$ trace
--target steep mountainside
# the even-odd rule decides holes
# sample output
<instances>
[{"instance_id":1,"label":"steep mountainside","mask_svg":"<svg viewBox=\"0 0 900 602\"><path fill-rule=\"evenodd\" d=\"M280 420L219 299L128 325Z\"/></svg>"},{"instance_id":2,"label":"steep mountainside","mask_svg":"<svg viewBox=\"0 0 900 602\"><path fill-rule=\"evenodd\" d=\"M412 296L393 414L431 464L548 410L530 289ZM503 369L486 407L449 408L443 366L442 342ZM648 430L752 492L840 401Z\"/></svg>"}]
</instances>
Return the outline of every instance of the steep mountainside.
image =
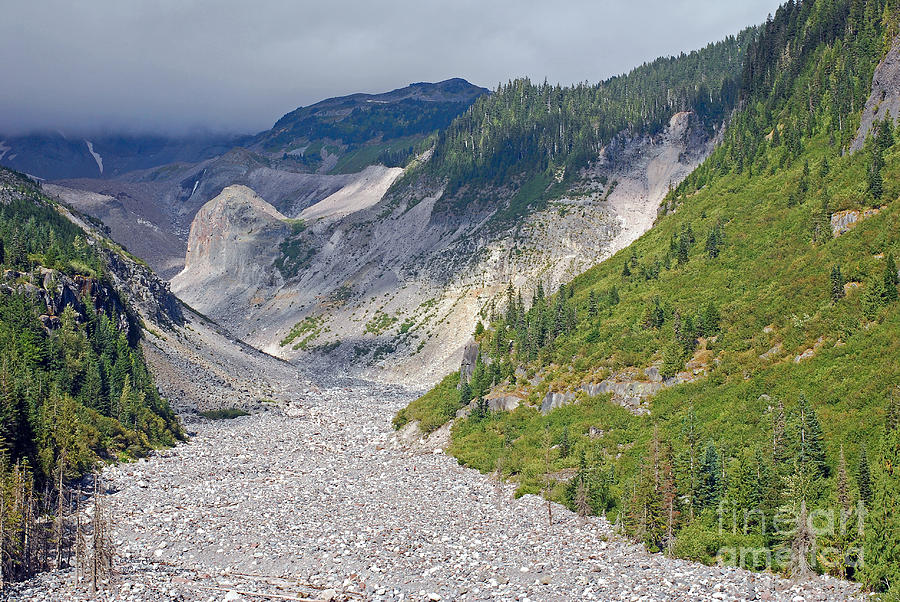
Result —
<instances>
[{"instance_id":1,"label":"steep mountainside","mask_svg":"<svg viewBox=\"0 0 900 602\"><path fill-rule=\"evenodd\" d=\"M242 266L240 254L212 258L218 265L195 266L188 260L184 274L175 280L178 294L258 347L287 358L327 355L331 361L365 367L370 375L397 380L433 381L458 361L477 314L486 315L510 282L529 291L539 283L553 288L630 243L652 225L661 199L707 156L734 101L745 49L757 34L754 28L690 54L661 59L595 86L555 87L518 80L476 100L403 170L351 185L297 214L252 184L247 185L288 217L300 216L305 221L280 243L281 255L268 270L268 289L225 277ZM199 288L191 275L215 271L223 275ZM322 111L340 112L347 99L322 104ZM252 238L251 231L239 231L235 237ZM240 307L228 306L231 299L241 299ZM198 232L211 226L195 222Z\"/></svg>"},{"instance_id":2,"label":"steep mountainside","mask_svg":"<svg viewBox=\"0 0 900 602\"><path fill-rule=\"evenodd\" d=\"M900 91L890 75L900 44L896 1L810 0L785 4L750 46L741 81L741 101L716 151L666 197L658 224L628 248L582 274L556 292L517 295L514 289L480 329L462 370L396 416L395 425L430 431L454 419L448 451L467 465L517 480L523 493L540 491L580 512L606 514L649 548L688 558L798 574L814 571L859 579L875 590L897 592L900 526L894 510L900 485L900 395L898 270L895 258L900 254L900 157L894 114L884 110L872 121L874 98L890 103ZM805 517L839 512L843 522L810 534Z\"/></svg>"},{"instance_id":3,"label":"steep mountainside","mask_svg":"<svg viewBox=\"0 0 900 602\"><path fill-rule=\"evenodd\" d=\"M678 113L660 136L618 137L580 177L583 187L562 195L513 227L495 228L492 208L474 206L453 216L436 209L440 191L414 204L394 194L371 204L400 171L388 172L364 185L349 187L302 212L303 224L263 231L255 221L232 221L221 231L229 251L194 255L189 251L185 271L172 281L175 292L198 310L216 318L242 338L269 352L289 358L327 353L332 361L372 368L371 375L403 381L433 380L456 363L478 313L486 311L511 280L523 288L541 280L554 287L630 243L653 224L661 199L711 151L712 141L693 113ZM218 231L221 225L211 212L201 211L194 220L189 248L201 248L206 232ZM241 278L249 261L260 270L253 284ZM509 191L490 191L496 199L509 198ZM243 208L258 213L258 199ZM280 258L265 253L280 252Z\"/></svg>"},{"instance_id":4,"label":"steep mountainside","mask_svg":"<svg viewBox=\"0 0 900 602\"><path fill-rule=\"evenodd\" d=\"M36 156L55 157L74 166L81 160L93 168L35 172L59 180L54 193L83 212L102 220L110 227L110 236L143 258L164 277L170 278L181 271L191 222L198 209L233 183L248 186L289 217L297 217L304 209L346 187L366 187L373 174L365 168L379 165L402 166L408 163L430 135L464 111L485 91L458 78L435 84L420 83L379 95L358 94L326 100L283 116L272 129L251 137L231 137L225 147L202 147L202 140L186 145L181 153L167 154L169 147L161 142L161 150L150 144L124 149L134 154L127 173L116 167L113 177L98 178L98 165L89 153L79 160L71 154L87 144L50 136L48 140L65 148L58 153L44 146ZM0 144L0 163L4 155L20 161L23 154L9 150L14 141ZM95 143L94 150L107 148ZM111 174L108 164L103 176Z\"/></svg>"},{"instance_id":5,"label":"steep mountainside","mask_svg":"<svg viewBox=\"0 0 900 602\"><path fill-rule=\"evenodd\" d=\"M0 135L0 165L44 179L83 178L111 178L132 171L178 162L195 162L217 156L250 140L248 136L200 134L184 137L169 137L154 135L119 135L99 134L80 137L65 135L59 132L10 136Z\"/></svg>"},{"instance_id":6,"label":"steep mountainside","mask_svg":"<svg viewBox=\"0 0 900 602\"><path fill-rule=\"evenodd\" d=\"M0 471L2 529L0 533L0 567L4 581L25 578L47 566L51 540L65 546L60 536L55 538L46 511L57 497L56 482L82 476L98 463L143 455L156 447L171 446L185 434L166 400L157 391L138 343L142 336L140 310L170 325L182 319L180 307L165 286L152 286L155 277L113 245L79 227L76 217L41 193L39 185L21 174L0 168L0 265L3 269L0 298Z\"/></svg>"}]
</instances>

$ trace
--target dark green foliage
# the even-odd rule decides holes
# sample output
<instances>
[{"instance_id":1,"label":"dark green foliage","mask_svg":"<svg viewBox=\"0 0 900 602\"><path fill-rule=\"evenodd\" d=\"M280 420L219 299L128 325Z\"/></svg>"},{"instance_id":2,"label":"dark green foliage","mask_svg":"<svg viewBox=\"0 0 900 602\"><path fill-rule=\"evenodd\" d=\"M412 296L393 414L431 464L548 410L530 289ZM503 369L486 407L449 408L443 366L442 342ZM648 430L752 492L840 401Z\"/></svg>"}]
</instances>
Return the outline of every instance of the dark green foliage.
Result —
<instances>
[{"instance_id":1,"label":"dark green foliage","mask_svg":"<svg viewBox=\"0 0 900 602\"><path fill-rule=\"evenodd\" d=\"M724 231L721 223L717 222L713 228L711 228L706 240L705 249L710 259L718 257L721 251L721 248L724 243Z\"/></svg>"},{"instance_id":2,"label":"dark green foliage","mask_svg":"<svg viewBox=\"0 0 900 602\"><path fill-rule=\"evenodd\" d=\"M828 476L829 470L825 454L823 433L816 414L804 395L801 395L799 401L799 415L797 439L798 443L798 464L801 471L816 478L823 478Z\"/></svg>"},{"instance_id":3,"label":"dark green foliage","mask_svg":"<svg viewBox=\"0 0 900 602\"><path fill-rule=\"evenodd\" d=\"M578 471L575 476L569 483L566 489L566 496L570 505L575 508L578 504L578 496L580 487L591 514L602 516L614 506L615 502L611 488L615 478L614 468L610 467L605 467L596 462L589 462L583 449L579 458Z\"/></svg>"},{"instance_id":4,"label":"dark green foliage","mask_svg":"<svg viewBox=\"0 0 900 602\"><path fill-rule=\"evenodd\" d=\"M380 152L376 160L379 163L388 167L406 167L415 155L415 150L414 146L407 147L395 150L390 149L386 149Z\"/></svg>"},{"instance_id":5,"label":"dark green foliage","mask_svg":"<svg viewBox=\"0 0 900 602\"><path fill-rule=\"evenodd\" d=\"M876 591L889 593L893 596L900 594L900 516L897 512L897 504L900 497L900 430L886 428L882 437L878 461L873 472L873 486L871 508L868 516L865 543L865 552L864 581Z\"/></svg>"},{"instance_id":6,"label":"dark green foliage","mask_svg":"<svg viewBox=\"0 0 900 602\"><path fill-rule=\"evenodd\" d=\"M700 463L698 475L697 500L699 508L715 508L718 504L722 497L725 486L723 480L723 469L718 451L714 443L709 441Z\"/></svg>"},{"instance_id":7,"label":"dark green foliage","mask_svg":"<svg viewBox=\"0 0 900 602\"><path fill-rule=\"evenodd\" d=\"M539 385L516 384L529 398L516 412L497 412L485 421L457 421L450 450L461 462L491 472L499 466L520 482L520 492L541 492L545 472L532 457L540 455L540 434L548 425L558 437L567 423L575 452L588 451L586 468L615 466L609 518L621 517L625 532L655 548L707 562L725 561L759 569L788 570L779 559L722 559L721 550L743 547L777 552L791 548L791 536L771 527L775 514L806 509L809 515L859 499L875 508L879 493L897 487L890 454L864 455L878 442L870 427L883 417L883 403L900 377L900 302L889 299L896 272L888 258L898 253L900 153L879 130L860 153L843 152L855 137L875 66L891 38L881 16L898 14L890 0L811 0L785 5L764 29L745 66L744 102L734 114L717 151L668 196L666 214L635 244L566 284L564 296L578 311L574 328L556 335L557 298L536 293L530 307L492 322L484 334L501 331L513 341L512 351L494 357L542 378ZM581 399L543 415L536 409L548 392L578 392L583 384L629 375L637 381L662 361L664 376L679 369L693 347L692 363L708 369L693 381L664 389L648 400L650 416L630 415L603 396ZM850 231L833 237L830 222L834 210L864 210L872 206L866 180L874 149L882 148L884 189L878 214L867 213ZM852 548L862 541L855 531L823 535L822 545L839 550L838 562L813 568L855 578ZM666 446L671 443L677 504L666 504ZM580 481L545 494L575 506ZM843 443L850 454L843 462L859 467L855 487L848 486L838 451ZM862 283L833 303L832 265L835 279ZM889 573L897 563L889 554L875 553L877 570ZM706 237L702 257L688 233L690 228ZM577 468L574 459L557 458L552 469ZM617 286L619 304L605 303L610 287ZM893 585L877 575L869 582L881 590ZM793 192L795 207L784 201Z\"/></svg>"},{"instance_id":8,"label":"dark green foliage","mask_svg":"<svg viewBox=\"0 0 900 602\"><path fill-rule=\"evenodd\" d=\"M239 408L225 408L198 412L204 418L211 420L232 419L244 416L249 416L251 413Z\"/></svg>"},{"instance_id":9,"label":"dark green foliage","mask_svg":"<svg viewBox=\"0 0 900 602\"><path fill-rule=\"evenodd\" d=\"M570 182L614 136L624 131L633 135L658 133L666 126L674 112L693 110L710 130L728 114L737 99L737 80L746 46L756 35L756 28L749 28L738 35L689 54L659 59L596 85L581 84L565 88L544 83L537 86L525 77L500 86L490 95L479 98L468 111L439 133L433 157L425 169L430 174L448 181L444 197L465 205L476 197L465 194L456 196L462 189L488 185L494 186L536 184L539 190L528 194L508 217L517 217L561 176L563 183Z\"/></svg>"},{"instance_id":10,"label":"dark green foliage","mask_svg":"<svg viewBox=\"0 0 900 602\"><path fill-rule=\"evenodd\" d=\"M87 234L63 217L33 182L0 169L0 240L4 249L2 268L20 271L7 274L7 289L0 294L0 512L3 579L21 579L46 566L50 542L55 539L63 550L68 545L66 533L50 536L49 527L54 524L50 504L69 480L85 475L100 462L135 457L185 438L179 422L166 401L159 396L136 341L126 338L125 324L135 332L138 326L109 282L98 247L103 241L88 242ZM83 287L83 299L63 298L61 314L45 320L55 328L46 328L38 317L54 310L44 296L52 297L64 273ZM95 308L94 294L102 311Z\"/></svg>"},{"instance_id":11,"label":"dark green foliage","mask_svg":"<svg viewBox=\"0 0 900 602\"><path fill-rule=\"evenodd\" d=\"M872 499L872 479L865 445L860 449L859 464L857 470L857 483L861 499L867 507L871 507Z\"/></svg>"},{"instance_id":12,"label":"dark green foliage","mask_svg":"<svg viewBox=\"0 0 900 602\"><path fill-rule=\"evenodd\" d=\"M845 287L846 282L839 265L835 265L832 267L830 280L831 282L831 300L836 303L845 296L844 285Z\"/></svg>"},{"instance_id":13,"label":"dark green foliage","mask_svg":"<svg viewBox=\"0 0 900 602\"><path fill-rule=\"evenodd\" d=\"M884 284L884 300L886 304L891 303L898 300L898 274L897 267L892 254L887 255L883 278Z\"/></svg>"}]
</instances>

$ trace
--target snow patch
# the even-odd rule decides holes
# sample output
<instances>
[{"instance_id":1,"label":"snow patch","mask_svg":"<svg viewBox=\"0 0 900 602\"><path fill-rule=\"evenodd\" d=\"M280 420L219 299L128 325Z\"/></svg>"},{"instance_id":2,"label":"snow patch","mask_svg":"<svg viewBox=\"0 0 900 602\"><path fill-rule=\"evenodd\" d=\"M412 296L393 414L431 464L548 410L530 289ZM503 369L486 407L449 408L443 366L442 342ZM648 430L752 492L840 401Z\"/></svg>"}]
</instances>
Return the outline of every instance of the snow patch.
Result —
<instances>
[{"instance_id":1,"label":"snow patch","mask_svg":"<svg viewBox=\"0 0 900 602\"><path fill-rule=\"evenodd\" d=\"M6 140L0 140L0 160L2 160L8 151L12 150L10 146L6 145ZM11 159L16 155L14 155L9 158Z\"/></svg>"},{"instance_id":2,"label":"snow patch","mask_svg":"<svg viewBox=\"0 0 900 602\"><path fill-rule=\"evenodd\" d=\"M103 163L102 158L99 153L95 152L91 141L85 140L85 142L90 153L92 155L98 166L101 175L103 172Z\"/></svg>"}]
</instances>

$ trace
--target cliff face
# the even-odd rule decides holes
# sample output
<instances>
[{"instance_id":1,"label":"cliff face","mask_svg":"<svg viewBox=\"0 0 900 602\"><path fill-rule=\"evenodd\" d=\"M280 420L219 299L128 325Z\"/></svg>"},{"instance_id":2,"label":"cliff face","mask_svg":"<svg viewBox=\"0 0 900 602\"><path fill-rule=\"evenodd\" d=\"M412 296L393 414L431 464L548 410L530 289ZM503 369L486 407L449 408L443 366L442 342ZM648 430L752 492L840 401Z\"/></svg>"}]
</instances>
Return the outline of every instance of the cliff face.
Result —
<instances>
[{"instance_id":1,"label":"cliff face","mask_svg":"<svg viewBox=\"0 0 900 602\"><path fill-rule=\"evenodd\" d=\"M889 52L876 68L873 77L872 90L863 111L860 128L850 150L854 152L862 148L875 123L890 118L896 122L900 115L900 35L894 41Z\"/></svg>"},{"instance_id":2,"label":"cliff face","mask_svg":"<svg viewBox=\"0 0 900 602\"><path fill-rule=\"evenodd\" d=\"M251 307L267 297L283 283L273 264L280 254L280 246L291 230L288 219L246 186L235 185L225 188L221 194L203 206L193 221L189 237L184 270L171 281L172 289L182 300L217 319L221 319L228 323L246 318Z\"/></svg>"},{"instance_id":3,"label":"cliff face","mask_svg":"<svg viewBox=\"0 0 900 602\"><path fill-rule=\"evenodd\" d=\"M583 174L577 190L513 225L498 229L492 218L508 199L504 191L485 191L483 201L461 213L434 210L442 190L413 189L411 198L381 197L400 171L381 169L305 210L306 230L290 232L281 214L246 187L230 187L198 212L192 225L185 270L173 280L173 290L190 305L212 317L254 346L281 357L309 362L325 357L326 362L359 367L366 376L425 385L458 367L465 344L481 312L488 311L510 282L527 296L539 280L549 291L624 247L652 226L662 197L709 153L713 143L691 113L678 113L659 137L617 138ZM294 272L284 273L274 265L287 247L302 249L302 261Z\"/></svg>"}]
</instances>

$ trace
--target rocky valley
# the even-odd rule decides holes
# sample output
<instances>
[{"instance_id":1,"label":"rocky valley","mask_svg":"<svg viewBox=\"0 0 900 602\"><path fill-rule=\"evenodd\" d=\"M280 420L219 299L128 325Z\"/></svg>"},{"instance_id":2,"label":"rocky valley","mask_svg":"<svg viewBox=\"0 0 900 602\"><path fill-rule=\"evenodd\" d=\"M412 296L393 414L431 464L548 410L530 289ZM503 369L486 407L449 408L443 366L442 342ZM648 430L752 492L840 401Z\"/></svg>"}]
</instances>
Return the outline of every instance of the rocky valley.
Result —
<instances>
[{"instance_id":1,"label":"rocky valley","mask_svg":"<svg viewBox=\"0 0 900 602\"><path fill-rule=\"evenodd\" d=\"M693 51L645 62L623 74L565 86L519 76L488 90L459 78L326 99L291 110L259 133L140 133L140 127L25 131L12 121L0 147L0 600L342 600L826 600L900 596L900 269L900 7L897 0L790 0L764 21ZM348 53L368 69L376 48L394 44L374 34L381 15L358 7L360 53L335 45L320 57L267 39L251 51L255 17L215 39L190 34L177 41L233 51L229 69L267 57L280 66L277 79L303 98L332 84L290 80L285 67L323 65ZM159 7L168 31L203 30L227 13L192 22ZM207 72L177 60L165 69L188 71L213 90L225 60ZM210 115L247 92L232 86L233 97L206 101ZM416 59L436 59L418 37ZM313 22L340 8L304 13ZM438 45L438 31L418 33Z\"/></svg>"}]
</instances>

